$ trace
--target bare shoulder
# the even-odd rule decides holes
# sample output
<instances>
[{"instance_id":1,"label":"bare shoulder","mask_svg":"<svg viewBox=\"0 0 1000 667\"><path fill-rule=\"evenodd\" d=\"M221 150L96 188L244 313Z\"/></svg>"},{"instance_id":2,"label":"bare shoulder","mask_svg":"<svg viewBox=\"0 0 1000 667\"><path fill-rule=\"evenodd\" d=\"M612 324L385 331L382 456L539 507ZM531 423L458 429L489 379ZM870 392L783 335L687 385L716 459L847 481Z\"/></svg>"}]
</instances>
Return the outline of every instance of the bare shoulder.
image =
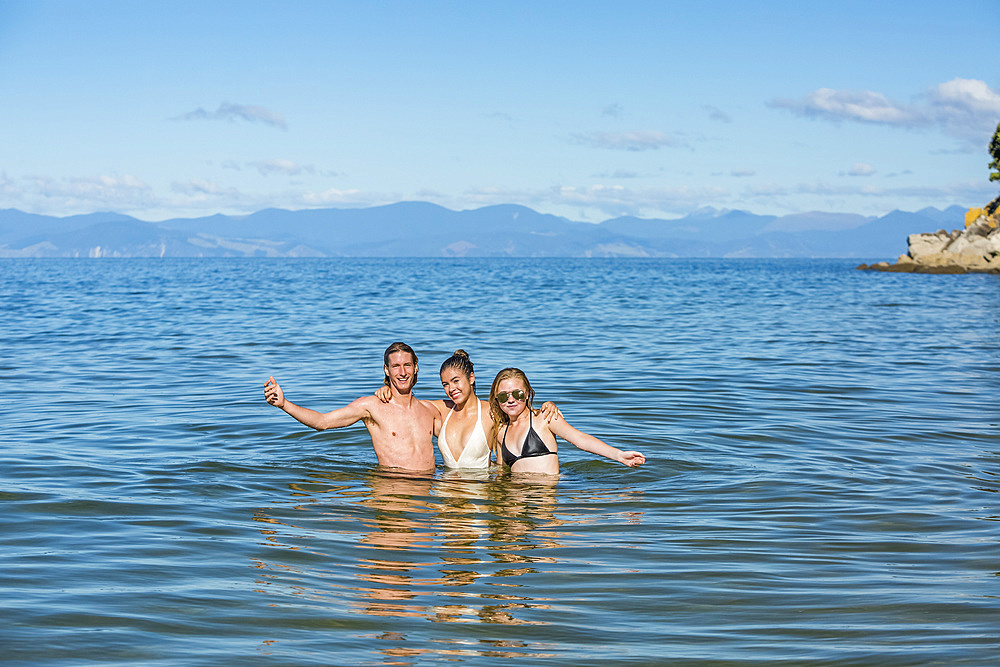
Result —
<instances>
[{"instance_id":1,"label":"bare shoulder","mask_svg":"<svg viewBox=\"0 0 1000 667\"><path fill-rule=\"evenodd\" d=\"M430 400L418 399L418 401L422 407L429 411L434 417L441 417L448 412L444 405L444 401L438 400Z\"/></svg>"},{"instance_id":2,"label":"bare shoulder","mask_svg":"<svg viewBox=\"0 0 1000 667\"><path fill-rule=\"evenodd\" d=\"M376 414L385 406L376 396L372 395L360 397L351 402L345 409L349 410L353 413L357 414L360 418L368 418Z\"/></svg>"},{"instance_id":3,"label":"bare shoulder","mask_svg":"<svg viewBox=\"0 0 1000 667\"><path fill-rule=\"evenodd\" d=\"M425 400L421 399L421 403L435 411L439 415L443 417L449 412L453 404L451 401L446 401L441 399L429 400Z\"/></svg>"},{"instance_id":4,"label":"bare shoulder","mask_svg":"<svg viewBox=\"0 0 1000 667\"><path fill-rule=\"evenodd\" d=\"M372 395L367 395L365 396L361 396L353 401L348 405L362 407L368 407L372 406L376 404L383 404L376 396Z\"/></svg>"},{"instance_id":5,"label":"bare shoulder","mask_svg":"<svg viewBox=\"0 0 1000 667\"><path fill-rule=\"evenodd\" d=\"M542 420L535 422L536 428L542 425L546 430L567 440L571 440L574 435L581 432L563 419L551 422L546 422Z\"/></svg>"}]
</instances>

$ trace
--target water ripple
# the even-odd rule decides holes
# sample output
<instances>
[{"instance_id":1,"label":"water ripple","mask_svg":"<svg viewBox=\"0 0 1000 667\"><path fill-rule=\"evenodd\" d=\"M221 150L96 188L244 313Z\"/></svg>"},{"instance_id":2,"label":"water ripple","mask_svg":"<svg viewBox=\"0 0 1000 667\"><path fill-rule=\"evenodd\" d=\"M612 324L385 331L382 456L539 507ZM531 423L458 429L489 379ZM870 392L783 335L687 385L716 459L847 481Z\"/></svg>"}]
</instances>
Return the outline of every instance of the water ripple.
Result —
<instances>
[{"instance_id":1,"label":"water ripple","mask_svg":"<svg viewBox=\"0 0 1000 667\"><path fill-rule=\"evenodd\" d=\"M964 275L961 300L954 299L955 276L877 275L854 271L852 261L487 260L107 261L8 260L0 264L4 354L0 370L15 393L3 408L0 563L8 660L24 664L411 664L523 660L533 664L742 664L778 661L796 664L992 664L996 652L997 566L1000 421L991 401L1000 385L1000 354L996 350L1000 280ZM363 427L316 434L262 403L261 382L273 373L302 404L329 410L381 385L381 351L395 338L408 341L421 354L420 396L437 397L435 366L459 346L472 352L481 386L512 362L527 370L540 400L556 400L570 423L615 445L644 451L648 464L634 471L561 446L562 473L556 484L512 477L497 470L400 476L378 469Z\"/></svg>"}]
</instances>

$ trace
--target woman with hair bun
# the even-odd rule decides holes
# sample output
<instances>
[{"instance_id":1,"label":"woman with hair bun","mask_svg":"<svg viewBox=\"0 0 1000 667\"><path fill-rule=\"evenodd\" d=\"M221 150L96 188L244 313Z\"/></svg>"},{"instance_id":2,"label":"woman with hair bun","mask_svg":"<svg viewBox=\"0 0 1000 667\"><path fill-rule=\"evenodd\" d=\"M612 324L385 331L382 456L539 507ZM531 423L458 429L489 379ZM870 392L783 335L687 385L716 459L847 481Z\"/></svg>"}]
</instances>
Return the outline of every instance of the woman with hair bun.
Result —
<instances>
[{"instance_id":1,"label":"woman with hair bun","mask_svg":"<svg viewBox=\"0 0 1000 667\"><path fill-rule=\"evenodd\" d=\"M488 468L492 447L489 438L491 433L495 435L489 404L477 398L474 368L468 353L460 349L443 362L440 368L440 379L447 398L425 402L435 407L443 419L439 431L435 433L439 450L445 466L451 468ZM546 402L539 411L542 421L558 419L562 416L554 403ZM382 387L375 394L384 401L388 396L388 387Z\"/></svg>"},{"instance_id":2,"label":"woman with hair bun","mask_svg":"<svg viewBox=\"0 0 1000 667\"><path fill-rule=\"evenodd\" d=\"M542 419L535 423L532 418L538 414L532 407L533 391L525 374L517 368L506 368L499 372L491 387L489 406L493 423L490 433L496 459L502 462L515 472L558 474L559 468L556 440L557 435L580 449L609 458L630 467L637 467L645 462L645 456L636 451L623 451L607 444L593 436L582 432L571 426L564 420L549 422Z\"/></svg>"}]
</instances>

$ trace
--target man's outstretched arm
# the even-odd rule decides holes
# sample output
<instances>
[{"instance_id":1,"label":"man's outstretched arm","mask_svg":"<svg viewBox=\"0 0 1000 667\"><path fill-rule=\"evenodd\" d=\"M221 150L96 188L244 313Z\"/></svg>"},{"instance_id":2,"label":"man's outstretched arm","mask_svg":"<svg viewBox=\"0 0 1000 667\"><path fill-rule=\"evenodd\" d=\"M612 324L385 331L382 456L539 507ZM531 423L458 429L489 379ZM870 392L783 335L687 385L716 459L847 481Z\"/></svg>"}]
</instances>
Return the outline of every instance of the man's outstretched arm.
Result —
<instances>
[{"instance_id":1,"label":"man's outstretched arm","mask_svg":"<svg viewBox=\"0 0 1000 667\"><path fill-rule=\"evenodd\" d=\"M323 430L348 426L370 416L366 404L371 397L363 397L356 400L347 406L327 413L321 413L311 409L300 406L286 399L281 388L272 376L265 385L264 392L265 398L268 403L281 409L303 424L317 430Z\"/></svg>"}]
</instances>

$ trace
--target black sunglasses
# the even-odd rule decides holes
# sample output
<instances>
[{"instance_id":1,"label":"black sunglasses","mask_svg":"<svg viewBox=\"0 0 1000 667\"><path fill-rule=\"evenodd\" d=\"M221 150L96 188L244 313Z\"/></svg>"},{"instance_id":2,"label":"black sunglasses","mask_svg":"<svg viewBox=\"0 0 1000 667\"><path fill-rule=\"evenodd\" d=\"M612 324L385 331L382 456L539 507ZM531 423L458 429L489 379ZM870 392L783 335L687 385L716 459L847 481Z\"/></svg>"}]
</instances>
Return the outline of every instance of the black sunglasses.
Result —
<instances>
[{"instance_id":1,"label":"black sunglasses","mask_svg":"<svg viewBox=\"0 0 1000 667\"><path fill-rule=\"evenodd\" d=\"M516 401L521 401L525 400L525 392L518 389L511 392L499 392L496 397L500 403L506 403L508 399L508 396L512 396Z\"/></svg>"}]
</instances>

